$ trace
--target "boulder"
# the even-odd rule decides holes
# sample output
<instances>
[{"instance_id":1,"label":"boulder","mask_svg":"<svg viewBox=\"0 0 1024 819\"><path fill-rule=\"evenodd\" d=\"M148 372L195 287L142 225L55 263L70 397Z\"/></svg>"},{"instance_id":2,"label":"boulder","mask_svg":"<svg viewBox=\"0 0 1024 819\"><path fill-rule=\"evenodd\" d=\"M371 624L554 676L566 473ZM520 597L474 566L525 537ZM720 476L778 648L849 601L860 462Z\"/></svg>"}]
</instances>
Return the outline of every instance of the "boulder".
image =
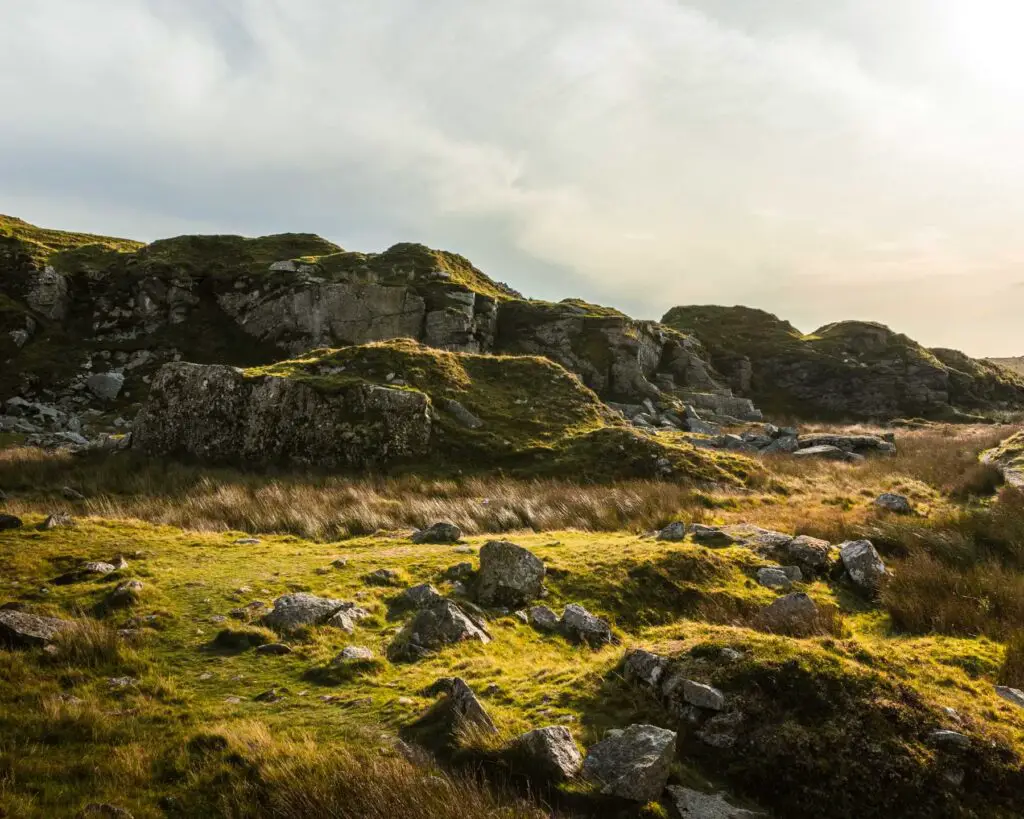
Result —
<instances>
[{"instance_id":1,"label":"boulder","mask_svg":"<svg viewBox=\"0 0 1024 819\"><path fill-rule=\"evenodd\" d=\"M140 580L132 579L120 583L109 596L108 601L109 605L116 607L124 607L132 605L138 602L142 594L144 586Z\"/></svg>"},{"instance_id":2,"label":"boulder","mask_svg":"<svg viewBox=\"0 0 1024 819\"><path fill-rule=\"evenodd\" d=\"M61 632L73 627L73 623L57 618L40 616L13 610L0 610L0 642L17 648L43 646L53 641Z\"/></svg>"},{"instance_id":3,"label":"boulder","mask_svg":"<svg viewBox=\"0 0 1024 819\"><path fill-rule=\"evenodd\" d=\"M380 568L369 573L362 578L367 584L382 586L395 586L400 584L401 580L401 575L397 570L386 568Z\"/></svg>"},{"instance_id":4,"label":"boulder","mask_svg":"<svg viewBox=\"0 0 1024 819\"><path fill-rule=\"evenodd\" d=\"M47 516L43 522L39 526L39 530L48 531L57 528L67 528L75 525L74 521L70 515L63 513L55 513Z\"/></svg>"},{"instance_id":5,"label":"boulder","mask_svg":"<svg viewBox=\"0 0 1024 819\"><path fill-rule=\"evenodd\" d=\"M373 652L368 648L360 646L346 646L333 660L333 664L342 664L347 662L372 660L374 656Z\"/></svg>"},{"instance_id":6,"label":"boulder","mask_svg":"<svg viewBox=\"0 0 1024 819\"><path fill-rule=\"evenodd\" d=\"M73 501L81 501L85 499L85 495L81 492L69 486L64 486L61 491L62 495L66 500Z\"/></svg>"},{"instance_id":7,"label":"boulder","mask_svg":"<svg viewBox=\"0 0 1024 819\"><path fill-rule=\"evenodd\" d=\"M338 610L325 621L325 625L336 628L351 634L355 629L356 624L360 621L370 616L368 611L356 605L352 602L345 602Z\"/></svg>"},{"instance_id":8,"label":"boulder","mask_svg":"<svg viewBox=\"0 0 1024 819\"><path fill-rule=\"evenodd\" d=\"M685 539L687 532L687 525L683 522L677 521L669 524L659 531L657 536L657 540L662 541L677 542Z\"/></svg>"},{"instance_id":9,"label":"boulder","mask_svg":"<svg viewBox=\"0 0 1024 819\"><path fill-rule=\"evenodd\" d=\"M564 781L576 777L582 769L583 758L570 732L563 726L549 726L529 731L514 740L513 747L523 759L526 767L540 777L549 781Z\"/></svg>"},{"instance_id":10,"label":"boulder","mask_svg":"<svg viewBox=\"0 0 1024 819\"><path fill-rule=\"evenodd\" d=\"M820 628L819 611L814 601L806 594L797 592L788 594L779 598L759 612L755 620L755 626L765 631L799 637L808 636L817 632Z\"/></svg>"},{"instance_id":11,"label":"boulder","mask_svg":"<svg viewBox=\"0 0 1024 819\"><path fill-rule=\"evenodd\" d=\"M591 648L598 648L613 642L613 636L608 622L591 614L583 606L576 604L566 605L559 623L559 628L567 637L575 642L588 644Z\"/></svg>"},{"instance_id":12,"label":"boulder","mask_svg":"<svg viewBox=\"0 0 1024 819\"><path fill-rule=\"evenodd\" d=\"M489 733L496 733L497 729L492 719L469 685L459 677L439 679L424 692L428 695L444 694L444 699L432 710L451 734L468 726Z\"/></svg>"},{"instance_id":13,"label":"boulder","mask_svg":"<svg viewBox=\"0 0 1024 819\"><path fill-rule=\"evenodd\" d=\"M884 562L871 542L867 540L860 540L842 543L839 548L840 557L844 567L853 583L860 589L873 593L877 591L887 573Z\"/></svg>"},{"instance_id":14,"label":"boulder","mask_svg":"<svg viewBox=\"0 0 1024 819\"><path fill-rule=\"evenodd\" d=\"M479 603L489 606L519 607L541 596L545 574L544 563L529 551L515 544L505 541L490 541L480 549L480 569L477 577L476 594Z\"/></svg>"},{"instance_id":15,"label":"boulder","mask_svg":"<svg viewBox=\"0 0 1024 819\"><path fill-rule=\"evenodd\" d=\"M10 530L19 528L23 526L23 522L19 517L8 514L0 514L0 531Z\"/></svg>"},{"instance_id":16,"label":"boulder","mask_svg":"<svg viewBox=\"0 0 1024 819\"><path fill-rule=\"evenodd\" d=\"M705 793L681 786L669 786L667 790L673 803L682 819L759 819L766 816L762 813L736 807L730 804L721 793Z\"/></svg>"},{"instance_id":17,"label":"boulder","mask_svg":"<svg viewBox=\"0 0 1024 819\"><path fill-rule=\"evenodd\" d=\"M441 521L414 533L411 538L413 543L438 544L457 543L461 537L461 529L453 523Z\"/></svg>"},{"instance_id":18,"label":"boulder","mask_svg":"<svg viewBox=\"0 0 1024 819\"><path fill-rule=\"evenodd\" d=\"M491 639L485 630L452 601L442 601L432 606L421 610L396 636L388 648L387 657L393 661L414 661L447 645L470 640L488 643Z\"/></svg>"},{"instance_id":19,"label":"boulder","mask_svg":"<svg viewBox=\"0 0 1024 819\"><path fill-rule=\"evenodd\" d=\"M721 711L725 706L725 697L723 693L714 687L691 680L683 680L681 689L682 697L686 703L706 710Z\"/></svg>"},{"instance_id":20,"label":"boulder","mask_svg":"<svg viewBox=\"0 0 1024 819\"><path fill-rule=\"evenodd\" d=\"M274 601L274 608L263 617L263 623L269 627L285 633L295 631L303 627L324 624L334 615L346 606L346 601L320 597L310 593L300 592L281 596Z\"/></svg>"},{"instance_id":21,"label":"boulder","mask_svg":"<svg viewBox=\"0 0 1024 819\"><path fill-rule=\"evenodd\" d=\"M731 534L722 527L716 526L710 526L696 523L691 525L691 532L693 540L703 545L714 546L726 546L734 544L736 540Z\"/></svg>"},{"instance_id":22,"label":"boulder","mask_svg":"<svg viewBox=\"0 0 1024 819\"><path fill-rule=\"evenodd\" d=\"M757 570L757 579L759 584L768 588L789 592L792 588L792 581L783 569L778 567L763 567Z\"/></svg>"},{"instance_id":23,"label":"boulder","mask_svg":"<svg viewBox=\"0 0 1024 819\"><path fill-rule=\"evenodd\" d=\"M775 552L780 559L794 564L810 577L826 574L831 568L835 560L835 551L828 541L806 535L801 535L794 538L787 544Z\"/></svg>"},{"instance_id":24,"label":"boulder","mask_svg":"<svg viewBox=\"0 0 1024 819\"><path fill-rule=\"evenodd\" d=\"M588 751L583 766L583 776L599 786L602 794L611 795L644 803L658 799L665 787L675 755L676 733L653 725L635 724L624 729L609 731L604 739Z\"/></svg>"},{"instance_id":25,"label":"boulder","mask_svg":"<svg viewBox=\"0 0 1024 819\"><path fill-rule=\"evenodd\" d=\"M913 511L913 506L907 497L894 493L887 492L878 496L874 502L875 506L881 509L898 514L911 514Z\"/></svg>"},{"instance_id":26,"label":"boulder","mask_svg":"<svg viewBox=\"0 0 1024 819\"><path fill-rule=\"evenodd\" d=\"M668 659L664 657L642 649L633 649L626 653L623 664L624 677L631 682L639 682L651 688L657 688L660 681L668 664Z\"/></svg>"},{"instance_id":27,"label":"boulder","mask_svg":"<svg viewBox=\"0 0 1024 819\"><path fill-rule=\"evenodd\" d=\"M93 395L104 401L113 401L118 397L124 385L125 377L122 373L112 372L93 374L86 379L86 386Z\"/></svg>"},{"instance_id":28,"label":"boulder","mask_svg":"<svg viewBox=\"0 0 1024 819\"><path fill-rule=\"evenodd\" d=\"M430 584L425 583L413 586L405 590L398 598L399 603L409 608L420 609L429 607L443 600L442 596L438 590Z\"/></svg>"},{"instance_id":29,"label":"boulder","mask_svg":"<svg viewBox=\"0 0 1024 819\"><path fill-rule=\"evenodd\" d=\"M529 609L527 613L529 624L539 631L551 632L559 630L559 619L555 612L545 606L534 606Z\"/></svg>"}]
</instances>

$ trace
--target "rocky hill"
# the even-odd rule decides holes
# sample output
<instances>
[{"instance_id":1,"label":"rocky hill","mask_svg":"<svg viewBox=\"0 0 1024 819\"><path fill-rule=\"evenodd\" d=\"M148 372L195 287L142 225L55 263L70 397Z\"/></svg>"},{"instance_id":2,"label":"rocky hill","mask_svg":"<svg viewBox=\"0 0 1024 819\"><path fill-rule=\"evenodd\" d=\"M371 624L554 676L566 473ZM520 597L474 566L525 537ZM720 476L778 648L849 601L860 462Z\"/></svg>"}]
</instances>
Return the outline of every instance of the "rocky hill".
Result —
<instances>
[{"instance_id":1,"label":"rocky hill","mask_svg":"<svg viewBox=\"0 0 1024 819\"><path fill-rule=\"evenodd\" d=\"M944 418L1002 407L1019 407L1024 401L1024 377L991 361L972 359L957 350L929 349L877 322L845 321L824 326L810 334L803 334L788 322L762 310L744 307L680 306L669 310L661 320L666 325L699 338L709 352L710 360L739 394L749 397L765 409L801 417L886 419L902 416Z\"/></svg>"},{"instance_id":2,"label":"rocky hill","mask_svg":"<svg viewBox=\"0 0 1024 819\"><path fill-rule=\"evenodd\" d=\"M991 357L985 360L990 362L1023 375L1024 375L1024 357L1008 357L1001 358L995 357Z\"/></svg>"}]
</instances>

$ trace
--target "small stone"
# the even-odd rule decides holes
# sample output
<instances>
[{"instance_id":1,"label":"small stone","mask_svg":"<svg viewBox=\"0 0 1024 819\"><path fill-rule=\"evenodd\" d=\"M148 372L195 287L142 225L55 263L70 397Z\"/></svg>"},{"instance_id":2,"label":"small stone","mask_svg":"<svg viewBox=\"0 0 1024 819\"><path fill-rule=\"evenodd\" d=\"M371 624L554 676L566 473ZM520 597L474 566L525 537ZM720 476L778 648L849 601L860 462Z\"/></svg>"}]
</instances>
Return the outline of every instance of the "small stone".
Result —
<instances>
[{"instance_id":1,"label":"small stone","mask_svg":"<svg viewBox=\"0 0 1024 819\"><path fill-rule=\"evenodd\" d=\"M523 610L519 610L513 613L513 617L518 620L524 624L529 624L529 616L527 612Z\"/></svg>"},{"instance_id":2,"label":"small stone","mask_svg":"<svg viewBox=\"0 0 1024 819\"><path fill-rule=\"evenodd\" d=\"M874 502L875 506L881 509L892 512L896 514L911 514L913 511L913 506L907 497L894 493L887 492L878 496Z\"/></svg>"},{"instance_id":3,"label":"small stone","mask_svg":"<svg viewBox=\"0 0 1024 819\"><path fill-rule=\"evenodd\" d=\"M0 643L17 647L26 647L43 646L53 641L61 631L71 628L74 623L56 618L39 616L12 610L0 610Z\"/></svg>"},{"instance_id":4,"label":"small stone","mask_svg":"<svg viewBox=\"0 0 1024 819\"><path fill-rule=\"evenodd\" d=\"M137 686L139 681L135 678L126 676L109 678L107 679L108 686L113 689L123 689L135 687Z\"/></svg>"},{"instance_id":5,"label":"small stone","mask_svg":"<svg viewBox=\"0 0 1024 819\"><path fill-rule=\"evenodd\" d=\"M936 744L945 747L962 749L971 746L971 738L959 732L948 730L934 730L929 735L929 739Z\"/></svg>"},{"instance_id":6,"label":"small stone","mask_svg":"<svg viewBox=\"0 0 1024 819\"><path fill-rule=\"evenodd\" d=\"M458 542L461 537L461 529L453 523L441 521L414 533L411 538L413 543L422 544L445 544Z\"/></svg>"},{"instance_id":7,"label":"small stone","mask_svg":"<svg viewBox=\"0 0 1024 819\"><path fill-rule=\"evenodd\" d=\"M552 632L557 630L559 626L559 619L555 612L545 606L534 606L529 609L527 613L528 619L531 626L540 631Z\"/></svg>"},{"instance_id":8,"label":"small stone","mask_svg":"<svg viewBox=\"0 0 1024 819\"><path fill-rule=\"evenodd\" d=\"M742 660L745 656L743 652L737 650L729 647L723 647L718 655L724 660L728 662L736 662Z\"/></svg>"},{"instance_id":9,"label":"small stone","mask_svg":"<svg viewBox=\"0 0 1024 819\"><path fill-rule=\"evenodd\" d=\"M337 569L341 569L346 568L348 564L348 560L345 558L336 558L331 562L331 566Z\"/></svg>"},{"instance_id":10,"label":"small stone","mask_svg":"<svg viewBox=\"0 0 1024 819\"><path fill-rule=\"evenodd\" d=\"M363 661L372 660L374 656L373 652L368 648L361 646L353 646L346 646L335 658L333 662L336 664L352 661Z\"/></svg>"},{"instance_id":11,"label":"small stone","mask_svg":"<svg viewBox=\"0 0 1024 819\"><path fill-rule=\"evenodd\" d=\"M768 588L789 592L792 588L792 582L785 572L781 568L773 567L763 567L757 570L757 579L759 584Z\"/></svg>"},{"instance_id":12,"label":"small stone","mask_svg":"<svg viewBox=\"0 0 1024 819\"><path fill-rule=\"evenodd\" d=\"M144 590L144 586L142 582L136 579L132 579L119 584L111 594L108 599L111 606L128 606L138 602Z\"/></svg>"},{"instance_id":13,"label":"small stone","mask_svg":"<svg viewBox=\"0 0 1024 819\"><path fill-rule=\"evenodd\" d=\"M259 655L276 656L284 656L292 653L293 649L288 645L281 643L268 643L256 647L255 653Z\"/></svg>"},{"instance_id":14,"label":"small stone","mask_svg":"<svg viewBox=\"0 0 1024 819\"><path fill-rule=\"evenodd\" d=\"M659 531L656 539L660 541L676 542L684 540L687 533L687 525L683 522L677 521L669 524Z\"/></svg>"},{"instance_id":15,"label":"small stone","mask_svg":"<svg viewBox=\"0 0 1024 819\"><path fill-rule=\"evenodd\" d=\"M77 813L75 819L133 819L133 814L126 809L109 803L89 803Z\"/></svg>"}]
</instances>

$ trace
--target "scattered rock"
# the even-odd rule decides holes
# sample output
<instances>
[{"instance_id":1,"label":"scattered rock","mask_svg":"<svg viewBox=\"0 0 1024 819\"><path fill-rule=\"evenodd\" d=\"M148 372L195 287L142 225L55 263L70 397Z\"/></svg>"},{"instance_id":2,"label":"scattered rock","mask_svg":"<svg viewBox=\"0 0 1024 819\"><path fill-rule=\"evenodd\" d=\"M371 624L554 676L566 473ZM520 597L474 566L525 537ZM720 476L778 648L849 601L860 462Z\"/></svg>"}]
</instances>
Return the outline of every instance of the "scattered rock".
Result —
<instances>
[{"instance_id":1,"label":"scattered rock","mask_svg":"<svg viewBox=\"0 0 1024 819\"><path fill-rule=\"evenodd\" d=\"M273 610L263 617L264 624L281 632L291 632L303 627L323 624L347 605L354 605L341 600L319 597L310 593L301 592L282 596L276 599Z\"/></svg>"},{"instance_id":2,"label":"scattered rock","mask_svg":"<svg viewBox=\"0 0 1024 819\"><path fill-rule=\"evenodd\" d=\"M757 579L759 584L768 588L789 592L792 587L792 581L781 568L773 567L764 567L757 570Z\"/></svg>"},{"instance_id":3,"label":"scattered rock","mask_svg":"<svg viewBox=\"0 0 1024 819\"><path fill-rule=\"evenodd\" d=\"M642 649L634 649L627 652L624 659L623 669L626 679L631 682L641 682L651 687L656 688L668 664L668 660L661 656Z\"/></svg>"},{"instance_id":4,"label":"scattered rock","mask_svg":"<svg viewBox=\"0 0 1024 819\"><path fill-rule=\"evenodd\" d=\"M55 513L47 516L45 520L39 525L39 530L48 531L57 528L65 528L74 526L75 522L70 515L63 513Z\"/></svg>"},{"instance_id":5,"label":"scattered rock","mask_svg":"<svg viewBox=\"0 0 1024 819\"><path fill-rule=\"evenodd\" d=\"M442 596L438 590L430 584L424 583L406 589L399 597L399 602L404 606L416 609L420 609L429 607L443 600Z\"/></svg>"},{"instance_id":6,"label":"scattered rock","mask_svg":"<svg viewBox=\"0 0 1024 819\"><path fill-rule=\"evenodd\" d=\"M446 544L459 542L461 535L461 529L453 523L443 521L434 523L429 527L416 532L411 536L412 543L423 544Z\"/></svg>"},{"instance_id":7,"label":"scattered rock","mask_svg":"<svg viewBox=\"0 0 1024 819\"><path fill-rule=\"evenodd\" d=\"M363 580L370 585L389 586L395 586L399 585L401 581L401 574L396 570L388 568L381 568L369 573L364 576Z\"/></svg>"},{"instance_id":8,"label":"scattered rock","mask_svg":"<svg viewBox=\"0 0 1024 819\"><path fill-rule=\"evenodd\" d=\"M799 637L808 636L819 630L819 611L817 606L807 594L798 592L788 594L779 598L758 613L755 622L758 628L766 631Z\"/></svg>"},{"instance_id":9,"label":"scattered rock","mask_svg":"<svg viewBox=\"0 0 1024 819\"><path fill-rule=\"evenodd\" d=\"M464 727L470 726L489 733L496 733L497 730L493 721L468 684L459 677L441 678L426 689L425 695L430 696L444 695L444 700L433 708L435 718L439 718L448 730L453 733Z\"/></svg>"},{"instance_id":10,"label":"scattered rock","mask_svg":"<svg viewBox=\"0 0 1024 819\"><path fill-rule=\"evenodd\" d=\"M142 594L144 587L142 582L136 579L132 579L120 583L109 596L108 601L111 606L120 607L130 606L138 602Z\"/></svg>"},{"instance_id":11,"label":"scattered rock","mask_svg":"<svg viewBox=\"0 0 1024 819\"><path fill-rule=\"evenodd\" d=\"M514 607L521 606L541 596L546 571L543 562L529 551L515 544L505 541L490 541L480 549L480 567L477 578L476 596L482 605Z\"/></svg>"},{"instance_id":12,"label":"scattered rock","mask_svg":"<svg viewBox=\"0 0 1024 819\"><path fill-rule=\"evenodd\" d=\"M898 514L911 514L914 508L908 498L902 495L887 492L878 496L874 502L876 507Z\"/></svg>"},{"instance_id":13,"label":"scattered rock","mask_svg":"<svg viewBox=\"0 0 1024 819\"><path fill-rule=\"evenodd\" d=\"M272 703L277 702L283 699L284 697L283 693L276 688L272 688L257 695L253 698L255 702Z\"/></svg>"},{"instance_id":14,"label":"scattered rock","mask_svg":"<svg viewBox=\"0 0 1024 819\"><path fill-rule=\"evenodd\" d=\"M859 540L842 543L839 548L841 560L853 583L862 590L873 593L877 591L887 573L885 565L872 543L867 540Z\"/></svg>"},{"instance_id":15,"label":"scattered rock","mask_svg":"<svg viewBox=\"0 0 1024 819\"><path fill-rule=\"evenodd\" d=\"M467 562L463 562L449 567L442 573L442 578L453 581L466 581L472 576L474 572L472 563Z\"/></svg>"},{"instance_id":16,"label":"scattered rock","mask_svg":"<svg viewBox=\"0 0 1024 819\"><path fill-rule=\"evenodd\" d=\"M360 646L346 646L335 658L333 662L336 664L352 661L361 661L372 660L374 656L372 651L368 648Z\"/></svg>"},{"instance_id":17,"label":"scattered rock","mask_svg":"<svg viewBox=\"0 0 1024 819\"><path fill-rule=\"evenodd\" d=\"M81 501L85 499L85 495L69 486L64 486L61 491L64 498L70 501Z\"/></svg>"},{"instance_id":18,"label":"scattered rock","mask_svg":"<svg viewBox=\"0 0 1024 819\"><path fill-rule=\"evenodd\" d=\"M971 741L970 737L958 732L950 730L934 730L929 735L929 739L935 744L943 747L961 749L967 748L971 745Z\"/></svg>"},{"instance_id":19,"label":"scattered rock","mask_svg":"<svg viewBox=\"0 0 1024 819\"><path fill-rule=\"evenodd\" d=\"M345 558L337 558L331 561L331 566L337 569L341 569L346 568L348 564L348 560Z\"/></svg>"},{"instance_id":20,"label":"scattered rock","mask_svg":"<svg viewBox=\"0 0 1024 819\"><path fill-rule=\"evenodd\" d=\"M740 660L745 656L743 652L737 650L730 647L723 647L718 655L724 660L728 662L736 662Z\"/></svg>"},{"instance_id":21,"label":"scattered rock","mask_svg":"<svg viewBox=\"0 0 1024 819\"><path fill-rule=\"evenodd\" d=\"M599 785L602 793L645 803L658 799L666 785L675 753L676 733L656 726L639 724L620 730L609 731L604 739L589 750L583 765L583 774L589 780Z\"/></svg>"},{"instance_id":22,"label":"scattered rock","mask_svg":"<svg viewBox=\"0 0 1024 819\"><path fill-rule=\"evenodd\" d=\"M582 769L583 758L570 732L564 726L549 726L530 731L520 736L514 741L513 746L525 759L527 768L549 781L564 781L576 777Z\"/></svg>"},{"instance_id":23,"label":"scattered rock","mask_svg":"<svg viewBox=\"0 0 1024 819\"><path fill-rule=\"evenodd\" d=\"M682 819L759 819L766 814L735 807L728 803L722 794L718 793L712 794L703 793L689 788L678 786L669 786L667 790L674 804Z\"/></svg>"},{"instance_id":24,"label":"scattered rock","mask_svg":"<svg viewBox=\"0 0 1024 819\"><path fill-rule=\"evenodd\" d=\"M11 530L23 527L23 521L16 516L8 514L0 514L0 531Z\"/></svg>"},{"instance_id":25,"label":"scattered rock","mask_svg":"<svg viewBox=\"0 0 1024 819\"><path fill-rule=\"evenodd\" d=\"M693 524L691 527L692 536L694 541L709 546L726 546L731 545L737 541L731 534L721 527L715 526L709 526L701 524Z\"/></svg>"},{"instance_id":26,"label":"scattered rock","mask_svg":"<svg viewBox=\"0 0 1024 819\"><path fill-rule=\"evenodd\" d=\"M125 378L123 374L114 372L92 374L86 380L86 386L96 397L104 401L112 401L116 399L122 390Z\"/></svg>"},{"instance_id":27,"label":"scattered rock","mask_svg":"<svg viewBox=\"0 0 1024 819\"><path fill-rule=\"evenodd\" d=\"M657 536L657 540L662 541L677 542L685 539L687 532L687 525L683 522L676 521L669 524L659 531Z\"/></svg>"},{"instance_id":28,"label":"scattered rock","mask_svg":"<svg viewBox=\"0 0 1024 819\"><path fill-rule=\"evenodd\" d=\"M721 691L711 686L690 680L684 680L682 684L682 693L684 701L699 708L716 711L722 711L725 706L725 696Z\"/></svg>"},{"instance_id":29,"label":"scattered rock","mask_svg":"<svg viewBox=\"0 0 1024 819\"><path fill-rule=\"evenodd\" d=\"M261 542L259 538L253 537L245 537L234 540L234 545L256 545Z\"/></svg>"},{"instance_id":30,"label":"scattered rock","mask_svg":"<svg viewBox=\"0 0 1024 819\"><path fill-rule=\"evenodd\" d=\"M325 621L325 625L342 630L350 634L354 631L357 623L362 620L370 616L369 612L351 602L345 602L340 609Z\"/></svg>"},{"instance_id":31,"label":"scattered rock","mask_svg":"<svg viewBox=\"0 0 1024 819\"><path fill-rule=\"evenodd\" d=\"M995 693L1002 698L1010 703L1019 707L1024 708L1024 691L1014 688L1006 686L1000 686L998 684L995 688Z\"/></svg>"},{"instance_id":32,"label":"scattered rock","mask_svg":"<svg viewBox=\"0 0 1024 819\"><path fill-rule=\"evenodd\" d=\"M529 609L527 613L529 624L540 631L550 632L557 631L559 627L559 619L555 612L545 606L534 606Z\"/></svg>"},{"instance_id":33,"label":"scattered rock","mask_svg":"<svg viewBox=\"0 0 1024 819\"><path fill-rule=\"evenodd\" d=\"M559 625L560 631L573 641L585 643L592 648L598 648L613 642L613 636L608 622L591 614L583 606L576 604L570 604L565 607Z\"/></svg>"},{"instance_id":34,"label":"scattered rock","mask_svg":"<svg viewBox=\"0 0 1024 819\"><path fill-rule=\"evenodd\" d=\"M32 647L45 645L53 641L59 633L74 626L71 622L56 618L40 616L13 610L0 610L0 642L16 647Z\"/></svg>"},{"instance_id":35,"label":"scattered rock","mask_svg":"<svg viewBox=\"0 0 1024 819\"><path fill-rule=\"evenodd\" d=\"M395 636L387 651L388 658L393 661L403 661L416 660L447 645L467 640L476 640L487 644L491 639L487 632L453 602L445 600L421 611Z\"/></svg>"},{"instance_id":36,"label":"scattered rock","mask_svg":"<svg viewBox=\"0 0 1024 819\"><path fill-rule=\"evenodd\" d=\"M805 535L801 535L794 538L780 550L784 555L783 559L794 562L811 577L826 574L830 569L835 559L834 550L831 544L827 541Z\"/></svg>"},{"instance_id":37,"label":"scattered rock","mask_svg":"<svg viewBox=\"0 0 1024 819\"><path fill-rule=\"evenodd\" d=\"M292 653L293 649L288 645L281 643L267 643L256 647L255 653L259 655L274 656L284 656Z\"/></svg>"}]
</instances>

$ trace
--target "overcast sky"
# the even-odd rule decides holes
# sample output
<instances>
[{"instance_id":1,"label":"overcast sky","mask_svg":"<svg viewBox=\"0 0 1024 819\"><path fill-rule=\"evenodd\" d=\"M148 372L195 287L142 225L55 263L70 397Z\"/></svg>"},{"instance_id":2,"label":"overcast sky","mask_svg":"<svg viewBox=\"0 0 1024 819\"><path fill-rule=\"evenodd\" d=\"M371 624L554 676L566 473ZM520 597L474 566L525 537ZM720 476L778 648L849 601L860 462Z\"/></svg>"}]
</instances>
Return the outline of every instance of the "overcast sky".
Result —
<instances>
[{"instance_id":1,"label":"overcast sky","mask_svg":"<svg viewBox=\"0 0 1024 819\"><path fill-rule=\"evenodd\" d=\"M188 232L317 232L352 250L380 250L398 241L417 241L463 253L492 276L540 298L584 297L654 319L679 303L747 304L776 312L806 331L842 318L880 320L930 345L958 347L976 355L1024 355L1024 2L1013 0L279 0L0 0L0 211L50 226L151 239Z\"/></svg>"}]
</instances>

